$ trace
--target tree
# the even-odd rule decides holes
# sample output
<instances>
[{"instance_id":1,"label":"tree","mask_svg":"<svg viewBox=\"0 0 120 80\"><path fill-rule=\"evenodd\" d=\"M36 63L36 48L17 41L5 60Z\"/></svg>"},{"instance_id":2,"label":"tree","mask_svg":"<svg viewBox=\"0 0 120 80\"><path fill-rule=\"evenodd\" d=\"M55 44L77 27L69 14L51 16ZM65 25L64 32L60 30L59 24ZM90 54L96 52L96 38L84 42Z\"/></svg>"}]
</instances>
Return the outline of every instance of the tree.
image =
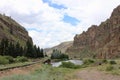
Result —
<instances>
[{"instance_id":1,"label":"tree","mask_svg":"<svg viewBox=\"0 0 120 80\"><path fill-rule=\"evenodd\" d=\"M2 39L0 45L0 54L3 55L4 55L4 39Z\"/></svg>"},{"instance_id":2,"label":"tree","mask_svg":"<svg viewBox=\"0 0 120 80\"><path fill-rule=\"evenodd\" d=\"M6 55L8 50L8 45L9 47L8 43L9 45L8 40L9 39L2 39L0 46L0 50L1 48L0 52L2 56Z\"/></svg>"},{"instance_id":3,"label":"tree","mask_svg":"<svg viewBox=\"0 0 120 80\"><path fill-rule=\"evenodd\" d=\"M33 48L33 54L34 52L33 57L36 58L37 58L37 48L35 44Z\"/></svg>"},{"instance_id":4,"label":"tree","mask_svg":"<svg viewBox=\"0 0 120 80\"><path fill-rule=\"evenodd\" d=\"M34 53L33 52L34 48L33 50L33 46L30 41L27 41L26 46L26 52L25 56L28 57L33 57Z\"/></svg>"},{"instance_id":5,"label":"tree","mask_svg":"<svg viewBox=\"0 0 120 80\"><path fill-rule=\"evenodd\" d=\"M9 54L7 55L14 57L16 56L14 56L15 52L15 47L13 43L11 42L10 41L8 48L8 52Z\"/></svg>"},{"instance_id":6,"label":"tree","mask_svg":"<svg viewBox=\"0 0 120 80\"><path fill-rule=\"evenodd\" d=\"M40 53L40 57L44 57L44 51L41 47Z\"/></svg>"},{"instance_id":7,"label":"tree","mask_svg":"<svg viewBox=\"0 0 120 80\"><path fill-rule=\"evenodd\" d=\"M53 53L51 55L51 59L68 59L69 58L68 55L67 55L63 53L60 52L62 51L57 50L53 50Z\"/></svg>"},{"instance_id":8,"label":"tree","mask_svg":"<svg viewBox=\"0 0 120 80\"><path fill-rule=\"evenodd\" d=\"M37 51L37 58L40 58L41 57L40 52L41 54L40 49L40 47L38 47L36 53Z\"/></svg>"},{"instance_id":9,"label":"tree","mask_svg":"<svg viewBox=\"0 0 120 80\"><path fill-rule=\"evenodd\" d=\"M6 55L13 56L11 57L23 56L33 58L37 58L44 57L44 53L43 49L41 49L35 45L33 47L33 44L29 41L26 42L26 46L23 48L19 43L19 42L16 43L10 42L6 39L2 39L4 40L1 40L0 45L0 55L5 56Z\"/></svg>"},{"instance_id":10,"label":"tree","mask_svg":"<svg viewBox=\"0 0 120 80\"><path fill-rule=\"evenodd\" d=\"M15 46L15 51L14 49L15 55L14 53L15 57L19 56L23 56L23 49L20 45L18 41L17 44Z\"/></svg>"}]
</instances>

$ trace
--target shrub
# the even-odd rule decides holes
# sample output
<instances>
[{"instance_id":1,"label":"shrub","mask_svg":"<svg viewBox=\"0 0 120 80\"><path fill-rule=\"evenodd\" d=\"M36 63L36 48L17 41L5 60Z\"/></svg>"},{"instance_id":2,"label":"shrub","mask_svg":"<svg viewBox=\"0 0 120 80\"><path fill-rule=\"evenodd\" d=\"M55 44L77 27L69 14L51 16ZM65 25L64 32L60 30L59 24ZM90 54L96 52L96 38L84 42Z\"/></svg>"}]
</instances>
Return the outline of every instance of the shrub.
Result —
<instances>
[{"instance_id":1,"label":"shrub","mask_svg":"<svg viewBox=\"0 0 120 80\"><path fill-rule=\"evenodd\" d=\"M76 65L70 62L61 62L63 63L59 66L62 67L75 69L79 68L79 65Z\"/></svg>"},{"instance_id":2,"label":"shrub","mask_svg":"<svg viewBox=\"0 0 120 80\"><path fill-rule=\"evenodd\" d=\"M120 67L117 68L120 69Z\"/></svg>"},{"instance_id":3,"label":"shrub","mask_svg":"<svg viewBox=\"0 0 120 80\"><path fill-rule=\"evenodd\" d=\"M105 58L104 60L103 58L102 63L108 63L108 62Z\"/></svg>"},{"instance_id":4,"label":"shrub","mask_svg":"<svg viewBox=\"0 0 120 80\"><path fill-rule=\"evenodd\" d=\"M113 61L113 60L109 62L111 65L116 64L116 61Z\"/></svg>"},{"instance_id":5,"label":"shrub","mask_svg":"<svg viewBox=\"0 0 120 80\"><path fill-rule=\"evenodd\" d=\"M83 62L85 64L90 64L94 63L94 60L90 59L84 59Z\"/></svg>"},{"instance_id":6,"label":"shrub","mask_svg":"<svg viewBox=\"0 0 120 80\"><path fill-rule=\"evenodd\" d=\"M15 62L14 58L11 56L3 56L10 62L8 63L12 63Z\"/></svg>"},{"instance_id":7,"label":"shrub","mask_svg":"<svg viewBox=\"0 0 120 80\"><path fill-rule=\"evenodd\" d=\"M10 63L9 62L9 60L4 57L5 56L0 56L0 66L2 63L2 65Z\"/></svg>"},{"instance_id":8,"label":"shrub","mask_svg":"<svg viewBox=\"0 0 120 80\"><path fill-rule=\"evenodd\" d=\"M29 60L25 57L23 56L18 56L16 59L17 62L25 62Z\"/></svg>"},{"instance_id":9,"label":"shrub","mask_svg":"<svg viewBox=\"0 0 120 80\"><path fill-rule=\"evenodd\" d=\"M110 65L106 67L106 71L110 71L114 69L115 68L111 65Z\"/></svg>"}]
</instances>

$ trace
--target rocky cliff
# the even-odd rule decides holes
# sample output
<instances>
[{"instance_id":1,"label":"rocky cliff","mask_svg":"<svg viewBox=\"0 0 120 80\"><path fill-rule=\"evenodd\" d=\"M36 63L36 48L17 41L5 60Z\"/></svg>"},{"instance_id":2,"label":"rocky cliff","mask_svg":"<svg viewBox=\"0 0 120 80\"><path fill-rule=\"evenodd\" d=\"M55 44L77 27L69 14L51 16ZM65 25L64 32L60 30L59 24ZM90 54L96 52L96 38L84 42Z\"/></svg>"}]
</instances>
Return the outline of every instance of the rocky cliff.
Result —
<instances>
[{"instance_id":1,"label":"rocky cliff","mask_svg":"<svg viewBox=\"0 0 120 80\"><path fill-rule=\"evenodd\" d=\"M113 58L120 57L120 6L118 6L118 7L114 9L110 17L110 18L103 22L98 26L96 25L92 25L85 33L85 31L81 34L75 36L74 39L73 45L66 50L66 52L73 56L74 54L74 57L90 57L107 58Z\"/></svg>"},{"instance_id":2,"label":"rocky cliff","mask_svg":"<svg viewBox=\"0 0 120 80\"><path fill-rule=\"evenodd\" d=\"M4 15L0 14L0 40L4 39L8 39L10 41L14 42L18 42L23 46L24 46L26 41L28 41L29 40L32 44L32 39L31 38L28 34L28 33L25 28L24 28L14 20L10 17L7 16L3 14Z\"/></svg>"}]
</instances>

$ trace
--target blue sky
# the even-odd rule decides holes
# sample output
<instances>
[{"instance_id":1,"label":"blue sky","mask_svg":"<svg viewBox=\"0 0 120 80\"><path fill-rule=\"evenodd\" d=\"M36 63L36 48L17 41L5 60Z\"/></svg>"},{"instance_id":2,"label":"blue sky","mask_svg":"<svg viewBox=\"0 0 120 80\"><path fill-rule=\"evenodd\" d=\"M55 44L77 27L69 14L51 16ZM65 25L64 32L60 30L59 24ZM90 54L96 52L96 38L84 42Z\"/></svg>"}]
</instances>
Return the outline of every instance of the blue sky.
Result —
<instances>
[{"instance_id":1,"label":"blue sky","mask_svg":"<svg viewBox=\"0 0 120 80\"><path fill-rule=\"evenodd\" d=\"M0 0L0 13L3 14L5 13L6 15L10 16L18 22L28 30L30 36L32 37L34 44L43 48L51 47L61 43L61 42L73 40L75 35L78 34L82 33L82 32L87 30L92 24L98 25L102 22L109 18L113 9L119 5L120 1L120 0L76 0L78 1L72 0Z\"/></svg>"},{"instance_id":2,"label":"blue sky","mask_svg":"<svg viewBox=\"0 0 120 80\"><path fill-rule=\"evenodd\" d=\"M67 23L72 24L70 25L76 26L77 24L77 23L81 22L79 20L73 17L66 14L65 14L62 20ZM41 0L45 3L46 3L51 7L58 9L67 9L67 7L65 7L65 6L61 4L61 5L56 3L52 3L52 1L50 0Z\"/></svg>"},{"instance_id":3,"label":"blue sky","mask_svg":"<svg viewBox=\"0 0 120 80\"><path fill-rule=\"evenodd\" d=\"M52 2L51 0L42 0L44 4L45 3L48 3L49 6L57 9L66 9L68 8L63 5L61 5L53 3Z\"/></svg>"},{"instance_id":4,"label":"blue sky","mask_svg":"<svg viewBox=\"0 0 120 80\"><path fill-rule=\"evenodd\" d=\"M79 23L81 22L77 19L66 14L65 13L63 20L63 21L72 25L75 26Z\"/></svg>"}]
</instances>

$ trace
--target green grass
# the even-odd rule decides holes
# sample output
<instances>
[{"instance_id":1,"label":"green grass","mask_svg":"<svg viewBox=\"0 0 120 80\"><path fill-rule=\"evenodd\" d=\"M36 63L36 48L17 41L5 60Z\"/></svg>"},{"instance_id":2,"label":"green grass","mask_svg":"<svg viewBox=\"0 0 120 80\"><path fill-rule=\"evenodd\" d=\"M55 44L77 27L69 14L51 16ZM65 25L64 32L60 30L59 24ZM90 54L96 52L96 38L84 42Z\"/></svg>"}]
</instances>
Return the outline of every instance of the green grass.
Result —
<instances>
[{"instance_id":1,"label":"green grass","mask_svg":"<svg viewBox=\"0 0 120 80\"><path fill-rule=\"evenodd\" d=\"M103 71L106 73L112 74L115 75L120 75L120 60L114 60L115 62L115 64L111 64L111 60L110 59L109 63L105 64L102 65L97 67L98 70ZM113 62L113 61L112 60L112 62Z\"/></svg>"},{"instance_id":2,"label":"green grass","mask_svg":"<svg viewBox=\"0 0 120 80\"><path fill-rule=\"evenodd\" d=\"M72 69L64 68L53 68L52 66L46 65L42 65L42 68L37 69L33 72L29 74L25 75L14 75L6 77L1 78L0 80L65 80L65 75L69 74L67 73L71 73L74 71Z\"/></svg>"},{"instance_id":3,"label":"green grass","mask_svg":"<svg viewBox=\"0 0 120 80\"><path fill-rule=\"evenodd\" d=\"M19 66L30 64L33 62L20 62L18 63L8 64L4 65L0 65L0 69L5 69L6 68Z\"/></svg>"},{"instance_id":4,"label":"green grass","mask_svg":"<svg viewBox=\"0 0 120 80\"><path fill-rule=\"evenodd\" d=\"M61 63L60 67L73 69L78 69L82 68L82 65L75 65L74 63L68 62L62 62L62 65Z\"/></svg>"},{"instance_id":5,"label":"green grass","mask_svg":"<svg viewBox=\"0 0 120 80\"><path fill-rule=\"evenodd\" d=\"M6 77L0 78L0 80L73 80L74 75L73 77L75 71L80 70L84 68L84 69L92 68L100 70L106 73L108 73L116 75L120 75L120 60L118 60L117 59L116 64L110 64L109 62L105 63L107 62L104 60L99 61L101 60L93 60L96 61L101 62L101 61L105 62L101 65L93 65L97 62L91 63L91 60L87 60L90 61L91 64L87 65L89 64L83 64L83 66L78 69L74 69L61 67L53 67L49 65L43 65L39 68L35 70L35 71L28 74L20 75L14 75ZM110 60L106 60L108 61ZM108 67L108 71L107 69ZM85 68L84 67L85 65Z\"/></svg>"}]
</instances>

